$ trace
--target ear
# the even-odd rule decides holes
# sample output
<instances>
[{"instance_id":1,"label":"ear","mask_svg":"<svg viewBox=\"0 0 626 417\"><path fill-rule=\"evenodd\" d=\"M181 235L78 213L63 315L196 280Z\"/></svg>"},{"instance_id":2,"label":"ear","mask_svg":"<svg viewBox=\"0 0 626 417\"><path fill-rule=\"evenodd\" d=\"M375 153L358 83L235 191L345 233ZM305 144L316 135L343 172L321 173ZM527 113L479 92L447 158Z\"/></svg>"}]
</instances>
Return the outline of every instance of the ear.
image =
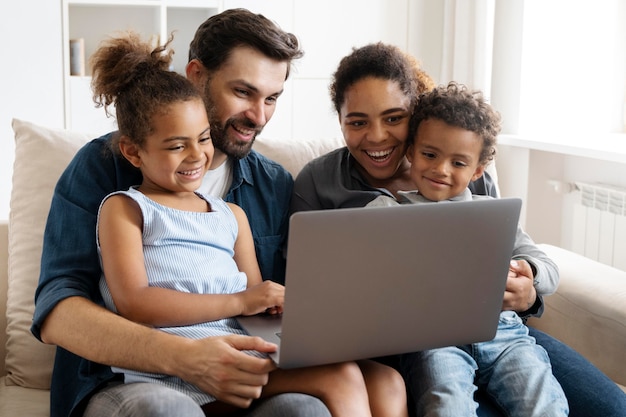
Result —
<instances>
[{"instance_id":1,"label":"ear","mask_svg":"<svg viewBox=\"0 0 626 417\"><path fill-rule=\"evenodd\" d=\"M119 148L122 155L134 166L138 168L141 166L141 158L139 154L139 147L131 141L129 137L123 134L120 139L119 144Z\"/></svg>"},{"instance_id":2,"label":"ear","mask_svg":"<svg viewBox=\"0 0 626 417\"><path fill-rule=\"evenodd\" d=\"M474 181L481 177L485 171L486 165L482 164L481 164L479 165L478 165L471 179L471 181Z\"/></svg>"},{"instance_id":3,"label":"ear","mask_svg":"<svg viewBox=\"0 0 626 417\"><path fill-rule=\"evenodd\" d=\"M186 68L186 77L197 87L202 85L206 76L207 71L203 64L197 59L193 59L187 63Z\"/></svg>"},{"instance_id":4,"label":"ear","mask_svg":"<svg viewBox=\"0 0 626 417\"><path fill-rule=\"evenodd\" d=\"M413 144L409 144L406 150L406 157L408 161L412 164L413 162L414 153L415 149Z\"/></svg>"}]
</instances>

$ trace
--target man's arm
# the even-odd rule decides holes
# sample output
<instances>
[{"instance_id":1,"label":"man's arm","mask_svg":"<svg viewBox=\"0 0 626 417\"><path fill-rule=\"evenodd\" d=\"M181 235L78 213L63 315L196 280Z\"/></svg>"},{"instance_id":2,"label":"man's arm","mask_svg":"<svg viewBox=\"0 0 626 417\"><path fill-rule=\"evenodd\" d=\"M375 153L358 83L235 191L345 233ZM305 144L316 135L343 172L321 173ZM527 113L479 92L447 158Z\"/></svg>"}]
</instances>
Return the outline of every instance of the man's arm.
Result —
<instances>
[{"instance_id":1,"label":"man's arm","mask_svg":"<svg viewBox=\"0 0 626 417\"><path fill-rule=\"evenodd\" d=\"M258 338L237 335L194 340L172 335L129 321L82 297L69 297L57 304L47 317L41 328L42 341L54 344L92 361L119 367L178 376L223 401L241 407L248 407L253 399L259 398L263 386L267 383L268 375L275 367L271 360L250 356L240 350L256 350L262 352L271 352L275 350L275 346Z\"/></svg>"}]
</instances>

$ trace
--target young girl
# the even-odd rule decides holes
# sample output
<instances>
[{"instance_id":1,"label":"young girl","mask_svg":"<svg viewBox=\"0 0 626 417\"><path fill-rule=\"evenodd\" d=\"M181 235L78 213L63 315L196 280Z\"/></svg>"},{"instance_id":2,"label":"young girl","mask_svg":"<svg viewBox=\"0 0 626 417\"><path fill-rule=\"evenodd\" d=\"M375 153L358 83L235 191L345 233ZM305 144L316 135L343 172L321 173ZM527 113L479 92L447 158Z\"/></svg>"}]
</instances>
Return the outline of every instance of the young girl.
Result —
<instances>
[{"instance_id":1,"label":"young girl","mask_svg":"<svg viewBox=\"0 0 626 417\"><path fill-rule=\"evenodd\" d=\"M132 320L189 338L197 338L244 333L232 317L262 312L281 313L285 287L270 281L263 281L256 259L251 231L245 214L241 208L213 197L196 193L213 157L208 118L202 96L186 78L168 70L172 53L164 46L153 49L131 32L126 37L112 39L97 50L92 58L94 98L106 108L114 103L119 129L112 151L119 152L134 166L141 170L143 182L127 191L114 193L104 198L99 212L97 238L104 275L100 285L107 307ZM265 397L287 392L300 392L318 397L325 403L333 416L407 416L406 395L401 377L392 369L373 362L351 362L291 370L274 370L260 396ZM164 384L191 396L208 415L236 413L236 408L219 401L179 378L130 370L116 370L124 373L126 383L148 382ZM265 358L264 352L248 352L253 355Z\"/></svg>"}]
</instances>

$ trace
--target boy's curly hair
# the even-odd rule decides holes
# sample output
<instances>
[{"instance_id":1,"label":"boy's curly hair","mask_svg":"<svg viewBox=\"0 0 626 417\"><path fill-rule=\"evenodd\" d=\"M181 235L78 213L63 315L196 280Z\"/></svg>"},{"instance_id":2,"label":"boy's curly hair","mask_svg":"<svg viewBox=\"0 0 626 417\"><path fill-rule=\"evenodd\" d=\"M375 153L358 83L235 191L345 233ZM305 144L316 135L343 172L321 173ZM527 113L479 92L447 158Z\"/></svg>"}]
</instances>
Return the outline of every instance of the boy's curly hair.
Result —
<instances>
[{"instance_id":1,"label":"boy's curly hair","mask_svg":"<svg viewBox=\"0 0 626 417\"><path fill-rule=\"evenodd\" d=\"M421 122L428 119L438 119L449 125L471 131L479 135L483 141L483 145L480 157L480 164L486 164L494 159L496 152L496 146L497 136L501 129L501 116L486 100L480 90L470 90L464 85L451 81L447 86L439 86L431 91L421 94L410 120L409 129L409 143L411 144L415 141L418 128Z\"/></svg>"}]
</instances>

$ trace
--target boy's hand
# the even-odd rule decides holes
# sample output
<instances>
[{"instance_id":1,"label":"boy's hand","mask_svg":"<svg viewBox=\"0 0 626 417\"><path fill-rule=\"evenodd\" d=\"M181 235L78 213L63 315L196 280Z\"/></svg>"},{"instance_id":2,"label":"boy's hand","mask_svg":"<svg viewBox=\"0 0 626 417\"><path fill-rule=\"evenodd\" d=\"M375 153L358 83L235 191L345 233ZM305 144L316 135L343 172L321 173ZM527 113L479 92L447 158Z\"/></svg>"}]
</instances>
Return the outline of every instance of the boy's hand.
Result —
<instances>
[{"instance_id":1,"label":"boy's hand","mask_svg":"<svg viewBox=\"0 0 626 417\"><path fill-rule=\"evenodd\" d=\"M532 269L527 261L523 260L511 260L507 279L505 292L503 301L502 310L512 310L520 313L528 310L534 305L537 296L533 281L533 274Z\"/></svg>"}]
</instances>

